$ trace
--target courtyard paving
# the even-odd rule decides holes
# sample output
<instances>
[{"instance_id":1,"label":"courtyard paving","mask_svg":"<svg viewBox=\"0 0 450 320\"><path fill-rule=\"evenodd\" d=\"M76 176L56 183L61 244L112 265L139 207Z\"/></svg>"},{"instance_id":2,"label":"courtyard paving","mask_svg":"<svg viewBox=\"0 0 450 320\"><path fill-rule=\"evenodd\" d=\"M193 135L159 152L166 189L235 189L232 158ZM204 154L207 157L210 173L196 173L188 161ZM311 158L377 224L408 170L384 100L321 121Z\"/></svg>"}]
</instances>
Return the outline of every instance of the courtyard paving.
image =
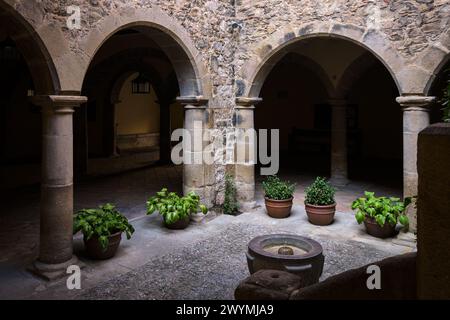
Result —
<instances>
[{"instance_id":1,"label":"courtyard paving","mask_svg":"<svg viewBox=\"0 0 450 320\"><path fill-rule=\"evenodd\" d=\"M84 256L81 236L75 236L75 252L86 265L82 273L82 290L69 291L66 287L65 279L49 283L36 278L25 271L25 266L36 258L38 245L38 216L39 192L26 189L19 198L10 197L8 211L3 217L0 239L1 249L0 298L6 299L232 299L234 289L240 281L249 275L245 259L246 244L255 236L271 233L292 233L310 237L318 241L323 245L326 258L322 280L337 273L391 256L408 252L413 249L395 244L390 240L375 239L366 234L363 226L358 225L349 209L351 201L365 190L373 190L384 194L395 195L399 193L397 189L355 181L337 192L338 210L335 223L326 227L313 226L308 222L302 203L304 198L303 189L314 178L306 176L290 176L291 180L298 183L295 203L291 218L276 220L267 216L260 200L255 210L236 216L221 215L211 220L207 219L182 231L173 231L163 228L160 216L144 216L146 198L163 186L179 191L181 178L181 167L155 167L78 183L75 193L76 208L91 207L106 202L114 202L131 220L136 229L132 240L123 240L116 257L107 261L93 261ZM262 199L260 187L258 189L258 199Z\"/></svg>"}]
</instances>

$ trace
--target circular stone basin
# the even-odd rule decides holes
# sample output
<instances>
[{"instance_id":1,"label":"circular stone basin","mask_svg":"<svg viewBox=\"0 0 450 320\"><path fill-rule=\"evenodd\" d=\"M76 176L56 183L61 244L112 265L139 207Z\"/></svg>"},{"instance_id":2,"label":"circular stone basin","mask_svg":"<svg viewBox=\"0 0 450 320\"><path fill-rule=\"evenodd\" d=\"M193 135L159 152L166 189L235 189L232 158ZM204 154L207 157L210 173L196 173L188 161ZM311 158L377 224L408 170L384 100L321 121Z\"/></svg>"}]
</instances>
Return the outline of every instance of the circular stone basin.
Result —
<instances>
[{"instance_id":1,"label":"circular stone basin","mask_svg":"<svg viewBox=\"0 0 450 320\"><path fill-rule=\"evenodd\" d=\"M263 269L268 269L285 271L296 274L302 277L305 287L318 282L323 270L324 259L322 246L318 242L308 238L295 235L281 234L275 234L273 235L266 235L257 237L250 241L248 246L247 259L249 270L251 274Z\"/></svg>"}]
</instances>

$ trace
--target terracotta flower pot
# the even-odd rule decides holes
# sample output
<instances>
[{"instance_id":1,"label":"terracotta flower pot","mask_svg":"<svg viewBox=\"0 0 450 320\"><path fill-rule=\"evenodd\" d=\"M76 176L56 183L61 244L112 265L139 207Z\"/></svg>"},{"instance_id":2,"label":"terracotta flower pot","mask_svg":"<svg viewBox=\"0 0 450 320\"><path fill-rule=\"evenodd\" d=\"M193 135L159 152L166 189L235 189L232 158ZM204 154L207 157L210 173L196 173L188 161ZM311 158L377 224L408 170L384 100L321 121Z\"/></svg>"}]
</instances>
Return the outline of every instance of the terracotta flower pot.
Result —
<instances>
[{"instance_id":1,"label":"terracotta flower pot","mask_svg":"<svg viewBox=\"0 0 450 320\"><path fill-rule=\"evenodd\" d=\"M268 215L273 218L281 219L282 218L286 218L290 216L291 211L293 203L293 196L289 199L283 200L273 200L266 197L265 198L265 203Z\"/></svg>"},{"instance_id":2,"label":"terracotta flower pot","mask_svg":"<svg viewBox=\"0 0 450 320\"><path fill-rule=\"evenodd\" d=\"M332 223L334 219L336 208L336 203L329 205L320 206L318 205L312 205L305 203L305 209L309 220L312 224L321 226L328 225Z\"/></svg>"},{"instance_id":3,"label":"terracotta flower pot","mask_svg":"<svg viewBox=\"0 0 450 320\"><path fill-rule=\"evenodd\" d=\"M113 234L108 237L109 243L106 249L104 251L97 236L93 236L88 240L84 237L85 248L88 256L94 259L102 260L112 258L116 253L121 241L122 236L122 232L118 232Z\"/></svg>"},{"instance_id":4,"label":"terracotta flower pot","mask_svg":"<svg viewBox=\"0 0 450 320\"><path fill-rule=\"evenodd\" d=\"M169 224L164 221L165 226L169 229L174 230L180 230L185 229L189 226L190 222L190 217L188 216L171 224Z\"/></svg>"},{"instance_id":5,"label":"terracotta flower pot","mask_svg":"<svg viewBox=\"0 0 450 320\"><path fill-rule=\"evenodd\" d=\"M364 224L366 228L366 230L368 234L378 238L386 238L391 237L395 235L395 226L393 226L387 222L385 223L383 227L382 227L378 224L374 218L369 217L365 217Z\"/></svg>"}]
</instances>

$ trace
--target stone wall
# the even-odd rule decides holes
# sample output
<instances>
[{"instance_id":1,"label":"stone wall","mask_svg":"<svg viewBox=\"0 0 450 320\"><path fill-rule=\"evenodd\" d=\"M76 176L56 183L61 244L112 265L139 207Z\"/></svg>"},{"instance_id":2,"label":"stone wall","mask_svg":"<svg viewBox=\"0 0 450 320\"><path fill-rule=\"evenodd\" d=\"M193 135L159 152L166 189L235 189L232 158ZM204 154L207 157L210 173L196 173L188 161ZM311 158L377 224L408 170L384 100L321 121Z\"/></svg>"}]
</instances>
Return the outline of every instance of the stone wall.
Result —
<instances>
[{"instance_id":1,"label":"stone wall","mask_svg":"<svg viewBox=\"0 0 450 320\"><path fill-rule=\"evenodd\" d=\"M353 1L343 0L297 1L267 0L257 2L250 0L240 0L238 4L238 17L244 21L245 27L242 33L241 42L245 48L251 48L251 45L266 38L280 29L289 25L294 32L301 26L307 23L330 21L342 24L350 24L365 29L375 29L386 35L387 38L403 57L414 57L424 50L435 41L439 40L440 35L450 26L450 5L448 1L418 0L407 1L403 0L385 0L379 1L367 0Z\"/></svg>"},{"instance_id":2,"label":"stone wall","mask_svg":"<svg viewBox=\"0 0 450 320\"><path fill-rule=\"evenodd\" d=\"M235 88L233 79L239 80L241 67L254 61L255 57L264 56L266 52L256 52L264 43L263 50L270 51L277 48L270 41L287 42L305 34L326 34L341 35L354 39L361 35L369 39L361 39L362 44L367 42L370 50L377 52L380 46L408 66L415 66L417 72L433 73L444 55L449 51L450 2L446 0L362 0L354 1L342 0L304 1L270 0L255 1L249 0L202 0L198 1L178 0L115 1L111 0L43 0L39 1L17 0L7 0L36 29L46 45L52 47L52 39L60 46L59 53L67 48L60 41L66 43L70 51L78 55L78 59L89 60L90 49L85 47L93 29L100 33L107 30L101 23L108 17L115 16L121 18L113 22L119 27L121 21L153 21L156 14L162 12L175 35L180 28L186 34L200 56L201 67L211 79L212 104L216 107L229 107L235 90L239 93L243 92L242 83L238 81ZM66 8L71 5L81 6L81 28L77 30L69 30L66 26L67 15ZM431 53L434 59L426 59Z\"/></svg>"},{"instance_id":3,"label":"stone wall","mask_svg":"<svg viewBox=\"0 0 450 320\"><path fill-rule=\"evenodd\" d=\"M12 10L29 24L28 29L35 29L49 55L48 64L57 72L60 91L80 91L86 71L92 58L103 42L117 30L131 24L152 26L171 36L186 52L185 65L177 66L179 79L188 94L203 96L208 99L208 125L216 130L212 138L219 148L224 148L218 137L225 136L227 128L232 127L236 96L248 96L257 95L266 74L287 45L305 37L320 36L341 37L362 45L381 59L393 76L402 94L425 94L436 73L450 50L450 0L325 0L321 1L263 0L259 1L247 0L126 0L0 0L0 7ZM218 162L213 167L215 183L215 202L219 204L223 201L224 179L226 167ZM81 29L69 30L66 25L68 15L65 8L72 5L79 6L81 10ZM181 56L179 52L169 52L169 58ZM158 36L163 44L168 40Z\"/></svg>"}]
</instances>

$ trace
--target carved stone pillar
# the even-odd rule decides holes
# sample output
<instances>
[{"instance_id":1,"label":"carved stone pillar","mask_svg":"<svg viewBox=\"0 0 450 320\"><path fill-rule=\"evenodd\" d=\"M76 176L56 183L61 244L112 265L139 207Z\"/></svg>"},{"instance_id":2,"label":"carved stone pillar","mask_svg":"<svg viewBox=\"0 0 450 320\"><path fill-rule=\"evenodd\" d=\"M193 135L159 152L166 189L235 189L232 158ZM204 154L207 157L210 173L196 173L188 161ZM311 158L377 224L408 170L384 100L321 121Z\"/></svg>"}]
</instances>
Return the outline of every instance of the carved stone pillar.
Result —
<instances>
[{"instance_id":1,"label":"carved stone pillar","mask_svg":"<svg viewBox=\"0 0 450 320\"><path fill-rule=\"evenodd\" d=\"M208 127L208 117L207 106L208 100L201 97L192 97L178 97L177 101L183 105L185 110L184 126L185 132L188 136L183 136L183 193L186 194L192 191L196 192L200 197L202 202L211 208L214 200L214 175L213 164L207 164L204 160L204 153L207 142L203 140L205 131Z\"/></svg>"},{"instance_id":2,"label":"carved stone pillar","mask_svg":"<svg viewBox=\"0 0 450 320\"><path fill-rule=\"evenodd\" d=\"M430 122L429 117L429 106L435 99L435 97L423 96L401 96L396 99L403 109L403 190L404 197L416 196L418 192L417 152L417 144L419 132L428 126ZM407 213L410 222L409 231L415 233L417 229L417 222L416 211L414 207L410 206Z\"/></svg>"}]
</instances>

